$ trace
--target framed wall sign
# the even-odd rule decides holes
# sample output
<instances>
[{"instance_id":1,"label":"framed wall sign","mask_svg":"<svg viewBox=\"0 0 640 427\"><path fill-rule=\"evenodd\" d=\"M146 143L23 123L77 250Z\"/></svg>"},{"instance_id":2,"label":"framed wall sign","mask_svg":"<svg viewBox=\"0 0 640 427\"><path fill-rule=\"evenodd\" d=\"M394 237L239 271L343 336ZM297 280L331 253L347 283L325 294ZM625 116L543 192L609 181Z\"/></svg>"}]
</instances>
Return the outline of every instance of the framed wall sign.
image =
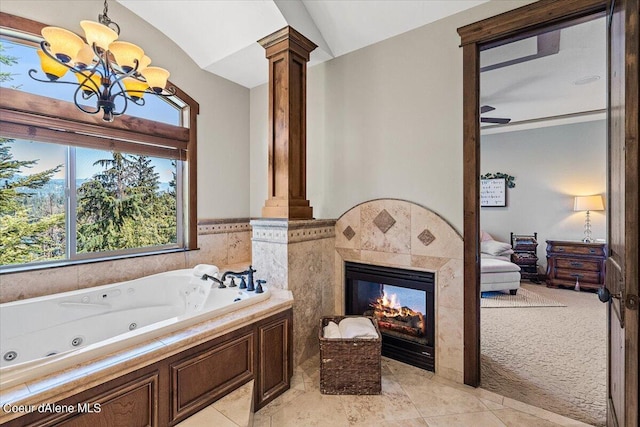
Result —
<instances>
[{"instance_id":1,"label":"framed wall sign","mask_svg":"<svg viewBox=\"0 0 640 427\"><path fill-rule=\"evenodd\" d=\"M506 207L506 180L503 178L498 178L496 179L480 179L480 203L481 207Z\"/></svg>"}]
</instances>

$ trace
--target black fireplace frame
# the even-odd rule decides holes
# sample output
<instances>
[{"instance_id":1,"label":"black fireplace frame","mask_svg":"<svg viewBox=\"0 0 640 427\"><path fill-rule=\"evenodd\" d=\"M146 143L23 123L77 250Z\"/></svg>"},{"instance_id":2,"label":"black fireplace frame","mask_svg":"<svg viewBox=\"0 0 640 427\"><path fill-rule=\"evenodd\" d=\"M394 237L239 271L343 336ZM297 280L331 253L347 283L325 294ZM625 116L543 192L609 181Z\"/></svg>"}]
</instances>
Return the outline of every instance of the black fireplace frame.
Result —
<instances>
[{"instance_id":1,"label":"black fireplace frame","mask_svg":"<svg viewBox=\"0 0 640 427\"><path fill-rule=\"evenodd\" d=\"M429 272L349 262L345 262L345 276L344 280L345 294L345 315L359 315L355 307L357 303L357 287L353 286L354 280L359 280L424 291L425 295L427 311L425 316L426 326L426 332L425 337L427 344L423 345L410 340L386 334L381 329L382 337L382 355L431 371L435 371L435 306L434 301L435 273Z\"/></svg>"}]
</instances>

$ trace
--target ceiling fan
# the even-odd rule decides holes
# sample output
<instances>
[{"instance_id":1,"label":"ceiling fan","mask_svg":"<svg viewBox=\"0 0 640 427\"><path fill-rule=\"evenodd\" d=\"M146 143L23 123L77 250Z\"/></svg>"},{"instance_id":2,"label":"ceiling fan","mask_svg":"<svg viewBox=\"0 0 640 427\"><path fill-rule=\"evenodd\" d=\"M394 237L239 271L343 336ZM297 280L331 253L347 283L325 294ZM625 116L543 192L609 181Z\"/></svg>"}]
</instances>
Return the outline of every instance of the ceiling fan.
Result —
<instances>
[{"instance_id":1,"label":"ceiling fan","mask_svg":"<svg viewBox=\"0 0 640 427\"><path fill-rule=\"evenodd\" d=\"M509 118L501 118L485 117L481 117L480 120L482 123L505 124L509 123L512 120ZM482 114L495 110L495 108L491 106L487 105L484 105L480 107L480 113Z\"/></svg>"}]
</instances>

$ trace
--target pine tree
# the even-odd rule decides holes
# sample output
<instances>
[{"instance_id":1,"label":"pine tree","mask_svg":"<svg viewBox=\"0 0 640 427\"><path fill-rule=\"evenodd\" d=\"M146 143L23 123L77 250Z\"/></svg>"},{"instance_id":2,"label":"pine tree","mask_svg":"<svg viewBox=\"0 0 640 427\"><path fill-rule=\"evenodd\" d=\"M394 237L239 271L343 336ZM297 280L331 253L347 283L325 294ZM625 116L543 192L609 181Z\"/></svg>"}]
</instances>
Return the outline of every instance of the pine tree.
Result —
<instances>
[{"instance_id":1,"label":"pine tree","mask_svg":"<svg viewBox=\"0 0 640 427\"><path fill-rule=\"evenodd\" d=\"M160 245L176 241L175 197L159 192L159 175L148 156L131 155L114 152L111 159L102 159L93 164L105 168L83 184L78 190L78 252L90 252L112 250Z\"/></svg>"},{"instance_id":2,"label":"pine tree","mask_svg":"<svg viewBox=\"0 0 640 427\"><path fill-rule=\"evenodd\" d=\"M14 159L9 145L13 140L5 138L0 139L0 265L22 263L57 258L64 254L63 244L64 240L64 213L45 215L35 214L27 208L29 200L32 195L27 191L41 188L49 182L53 175L61 169L62 165L46 170L25 176L19 175L23 168L31 168L37 164L37 160L22 161Z\"/></svg>"},{"instance_id":3,"label":"pine tree","mask_svg":"<svg viewBox=\"0 0 640 427\"><path fill-rule=\"evenodd\" d=\"M28 190L40 189L48 183L54 174L60 170L62 165L43 171L27 175L20 175L25 168L31 168L38 164L37 160L20 160L14 159L9 146L15 140L0 137L0 265L14 264L58 258L64 255L64 213L45 213L28 208L32 195ZM6 54L2 43L0 43L0 64L2 68L0 75L0 84L12 80L12 73L7 68L18 63L18 58Z\"/></svg>"}]
</instances>

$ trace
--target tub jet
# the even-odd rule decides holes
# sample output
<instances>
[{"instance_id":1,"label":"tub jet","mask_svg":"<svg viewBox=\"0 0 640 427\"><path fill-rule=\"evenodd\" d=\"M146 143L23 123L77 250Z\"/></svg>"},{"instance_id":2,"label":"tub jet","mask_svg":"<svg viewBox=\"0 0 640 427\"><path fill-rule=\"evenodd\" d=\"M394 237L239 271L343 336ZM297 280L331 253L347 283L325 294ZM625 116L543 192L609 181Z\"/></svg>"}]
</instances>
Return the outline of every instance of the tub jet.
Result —
<instances>
[{"instance_id":1,"label":"tub jet","mask_svg":"<svg viewBox=\"0 0 640 427\"><path fill-rule=\"evenodd\" d=\"M12 361L16 359L17 357L17 353L14 351L10 351L6 353L5 353L3 357L5 361Z\"/></svg>"}]
</instances>

